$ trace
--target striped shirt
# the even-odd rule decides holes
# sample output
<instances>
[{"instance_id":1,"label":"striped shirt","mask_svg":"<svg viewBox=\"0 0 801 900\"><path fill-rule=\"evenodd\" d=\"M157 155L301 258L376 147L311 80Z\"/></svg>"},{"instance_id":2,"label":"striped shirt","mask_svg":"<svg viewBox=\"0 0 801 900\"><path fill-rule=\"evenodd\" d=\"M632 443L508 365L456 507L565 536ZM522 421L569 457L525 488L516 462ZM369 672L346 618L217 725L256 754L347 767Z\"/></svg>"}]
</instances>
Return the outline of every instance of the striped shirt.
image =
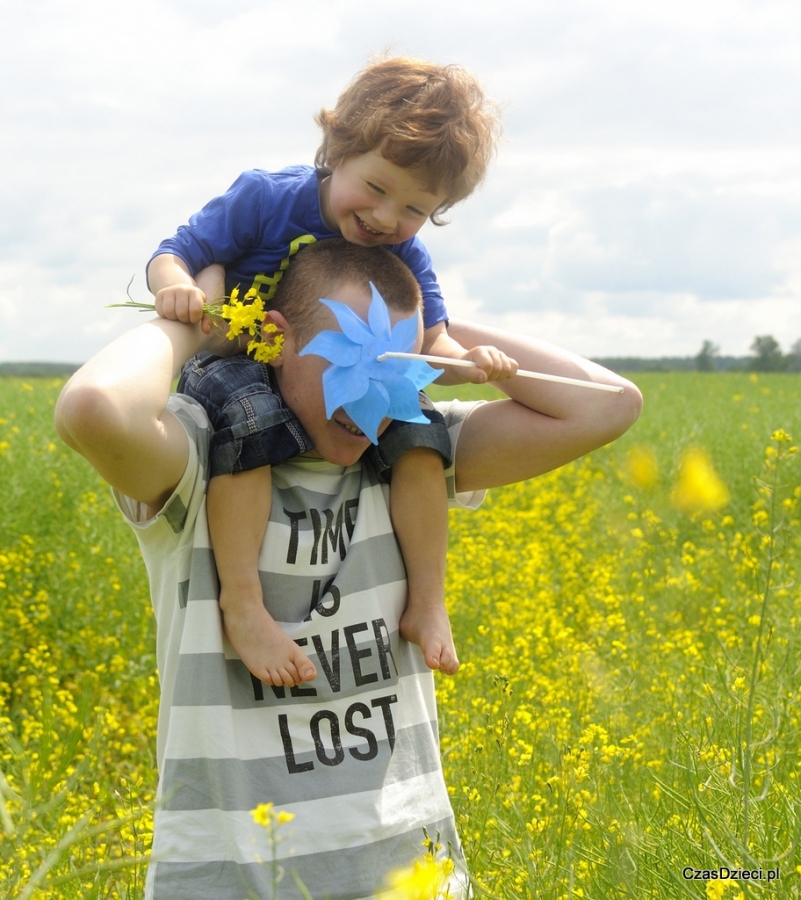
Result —
<instances>
[{"instance_id":1,"label":"striped shirt","mask_svg":"<svg viewBox=\"0 0 801 900\"><path fill-rule=\"evenodd\" d=\"M300 457L274 468L271 516L258 564L267 607L277 622L308 654L319 670L316 680L290 689L268 687L252 677L226 639L221 625L216 568L210 545L205 508L209 424L202 409L186 397L173 396L169 405L189 437L189 463L178 487L158 515L149 520L141 505L121 495L116 499L136 533L148 571L157 626L157 653L161 687L157 756L160 775L152 852L145 900L272 900L275 864L282 874L277 896L284 900L303 897L293 877L299 878L315 900L356 900L373 897L390 871L421 857L424 827L456 864L452 896L459 898L465 871L439 758L434 682L418 648L399 638L398 624L406 599L405 570L388 514L388 491L367 465L342 466ZM295 817L276 829L277 843L250 813L264 802ZM441 408L454 438L473 404L451 403ZM476 506L482 496L459 497L458 505ZM453 497L453 471L447 474Z\"/></svg>"}]
</instances>

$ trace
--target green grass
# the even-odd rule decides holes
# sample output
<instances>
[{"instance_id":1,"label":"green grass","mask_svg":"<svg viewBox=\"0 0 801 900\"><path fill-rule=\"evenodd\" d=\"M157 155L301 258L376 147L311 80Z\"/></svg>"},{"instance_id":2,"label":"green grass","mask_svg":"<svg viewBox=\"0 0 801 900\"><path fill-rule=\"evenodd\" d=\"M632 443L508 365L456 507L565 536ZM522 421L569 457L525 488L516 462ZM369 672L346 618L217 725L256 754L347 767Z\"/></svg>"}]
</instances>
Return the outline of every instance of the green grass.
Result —
<instances>
[{"instance_id":1,"label":"green grass","mask_svg":"<svg viewBox=\"0 0 801 900\"><path fill-rule=\"evenodd\" d=\"M4 490L0 536L0 600L4 625L0 632L0 880L0 896L77 898L142 896L143 864L133 862L149 848L150 802L155 792L154 737L157 702L154 633L144 569L132 534L116 512L108 488L82 459L67 449L56 436L52 423L53 407L62 383L56 379L0 379L0 482ZM49 891L32 893L37 883L54 885Z\"/></svg>"},{"instance_id":2,"label":"green grass","mask_svg":"<svg viewBox=\"0 0 801 900\"><path fill-rule=\"evenodd\" d=\"M617 443L542 479L494 491L481 511L452 515L448 594L463 670L453 679L439 679L442 759L479 898L554 898L798 897L801 717L798 577L801 466L789 443L770 440L777 428L801 439L801 376L648 372L634 377L646 396L642 420ZM0 378L0 481L5 489L0 536L0 703L0 845L0 897L142 897L143 864L131 861L147 851L155 779L154 738L157 693L153 633L145 576L133 537L115 510L108 490L84 462L61 446L50 423L59 382ZM732 497L723 508L683 513L672 503L682 455L690 447L702 447ZM720 866L780 870L774 881L692 881L682 876L684 866L717 871ZM633 476L632 453L646 450L658 463L647 484ZM491 388L450 389L462 397L492 395Z\"/></svg>"}]
</instances>

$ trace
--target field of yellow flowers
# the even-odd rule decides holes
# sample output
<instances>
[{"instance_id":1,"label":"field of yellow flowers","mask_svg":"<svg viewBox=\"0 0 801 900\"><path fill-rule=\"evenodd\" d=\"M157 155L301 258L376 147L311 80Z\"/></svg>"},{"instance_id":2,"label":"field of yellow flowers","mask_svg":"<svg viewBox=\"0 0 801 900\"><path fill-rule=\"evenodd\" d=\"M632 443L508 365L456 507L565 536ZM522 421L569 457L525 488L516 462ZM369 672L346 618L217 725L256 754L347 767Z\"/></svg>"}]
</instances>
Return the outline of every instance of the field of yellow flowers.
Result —
<instances>
[{"instance_id":1,"label":"field of yellow flowers","mask_svg":"<svg viewBox=\"0 0 801 900\"><path fill-rule=\"evenodd\" d=\"M495 491L479 512L452 514L448 601L463 667L455 678L438 680L443 761L478 897L568 899L801 897L801 740L800 567L801 466L793 439L801 437L801 377L678 373L638 375L647 403L642 420L619 442L537 481ZM2 379L0 383L0 480L3 490L0 547L0 896L18 898L140 898L152 818L157 682L146 583L134 540L116 514L108 492L83 462L59 443L50 424L58 381Z\"/></svg>"}]
</instances>

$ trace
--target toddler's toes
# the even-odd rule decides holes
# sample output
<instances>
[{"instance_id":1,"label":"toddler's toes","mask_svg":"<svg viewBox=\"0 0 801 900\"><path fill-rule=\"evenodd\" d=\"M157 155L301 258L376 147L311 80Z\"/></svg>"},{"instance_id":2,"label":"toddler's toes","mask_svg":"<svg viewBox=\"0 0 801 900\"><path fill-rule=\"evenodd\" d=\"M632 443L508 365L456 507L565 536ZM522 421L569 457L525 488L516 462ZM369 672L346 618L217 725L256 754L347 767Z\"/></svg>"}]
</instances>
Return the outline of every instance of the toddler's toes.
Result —
<instances>
[{"instance_id":1,"label":"toddler's toes","mask_svg":"<svg viewBox=\"0 0 801 900\"><path fill-rule=\"evenodd\" d=\"M460 667L460 663L454 651L452 652L445 648L440 657L440 663L439 668L445 675L452 675L456 673Z\"/></svg>"}]
</instances>

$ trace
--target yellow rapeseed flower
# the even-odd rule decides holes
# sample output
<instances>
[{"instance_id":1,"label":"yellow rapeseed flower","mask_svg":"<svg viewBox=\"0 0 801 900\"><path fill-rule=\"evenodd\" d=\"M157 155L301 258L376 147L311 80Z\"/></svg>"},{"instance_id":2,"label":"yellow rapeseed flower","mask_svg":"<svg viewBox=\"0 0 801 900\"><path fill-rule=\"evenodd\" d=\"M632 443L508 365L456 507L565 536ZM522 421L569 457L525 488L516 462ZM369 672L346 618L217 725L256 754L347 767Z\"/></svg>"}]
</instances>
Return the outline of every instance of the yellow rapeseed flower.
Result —
<instances>
[{"instance_id":1,"label":"yellow rapeseed flower","mask_svg":"<svg viewBox=\"0 0 801 900\"><path fill-rule=\"evenodd\" d=\"M220 314L229 324L228 336L230 340L245 332L251 335L255 335L259 329L265 313L262 300L258 298L249 303L244 303L235 298L235 288L229 303L223 305Z\"/></svg>"},{"instance_id":2,"label":"yellow rapeseed flower","mask_svg":"<svg viewBox=\"0 0 801 900\"><path fill-rule=\"evenodd\" d=\"M655 453L651 448L643 445L636 445L629 450L626 457L624 470L627 477L635 486L642 488L648 488L653 486L657 483L659 475L659 467Z\"/></svg>"},{"instance_id":3,"label":"yellow rapeseed flower","mask_svg":"<svg viewBox=\"0 0 801 900\"><path fill-rule=\"evenodd\" d=\"M264 803L258 805L251 813L254 822L259 825L266 828L271 824L273 816L273 803Z\"/></svg>"},{"instance_id":4,"label":"yellow rapeseed flower","mask_svg":"<svg viewBox=\"0 0 801 900\"><path fill-rule=\"evenodd\" d=\"M725 897L735 900L740 900L744 895L738 888L736 882L730 881L708 881L705 892L707 900L721 900Z\"/></svg>"},{"instance_id":5,"label":"yellow rapeseed flower","mask_svg":"<svg viewBox=\"0 0 801 900\"><path fill-rule=\"evenodd\" d=\"M294 814L286 811L275 811L274 803L270 802L261 804L251 811L251 815L255 823L269 830L275 826L279 826L290 822L295 818Z\"/></svg>"},{"instance_id":6,"label":"yellow rapeseed flower","mask_svg":"<svg viewBox=\"0 0 801 900\"><path fill-rule=\"evenodd\" d=\"M448 898L447 881L454 868L453 863L450 859L439 860L427 855L410 866L391 872L387 879L388 889L380 894L381 900L441 900Z\"/></svg>"},{"instance_id":7,"label":"yellow rapeseed flower","mask_svg":"<svg viewBox=\"0 0 801 900\"><path fill-rule=\"evenodd\" d=\"M269 363L281 353L284 341L284 335L276 335L269 344L264 342L263 339L255 339L250 341L247 346L248 353L251 354L256 361L264 363ZM263 326L262 333L267 332L274 332L277 330L275 325L269 323Z\"/></svg>"},{"instance_id":8,"label":"yellow rapeseed flower","mask_svg":"<svg viewBox=\"0 0 801 900\"><path fill-rule=\"evenodd\" d=\"M681 511L687 513L702 511L716 511L729 503L730 495L727 487L715 470L707 453L703 449L696 448L686 451L682 458L677 483L671 495L672 502Z\"/></svg>"}]
</instances>

